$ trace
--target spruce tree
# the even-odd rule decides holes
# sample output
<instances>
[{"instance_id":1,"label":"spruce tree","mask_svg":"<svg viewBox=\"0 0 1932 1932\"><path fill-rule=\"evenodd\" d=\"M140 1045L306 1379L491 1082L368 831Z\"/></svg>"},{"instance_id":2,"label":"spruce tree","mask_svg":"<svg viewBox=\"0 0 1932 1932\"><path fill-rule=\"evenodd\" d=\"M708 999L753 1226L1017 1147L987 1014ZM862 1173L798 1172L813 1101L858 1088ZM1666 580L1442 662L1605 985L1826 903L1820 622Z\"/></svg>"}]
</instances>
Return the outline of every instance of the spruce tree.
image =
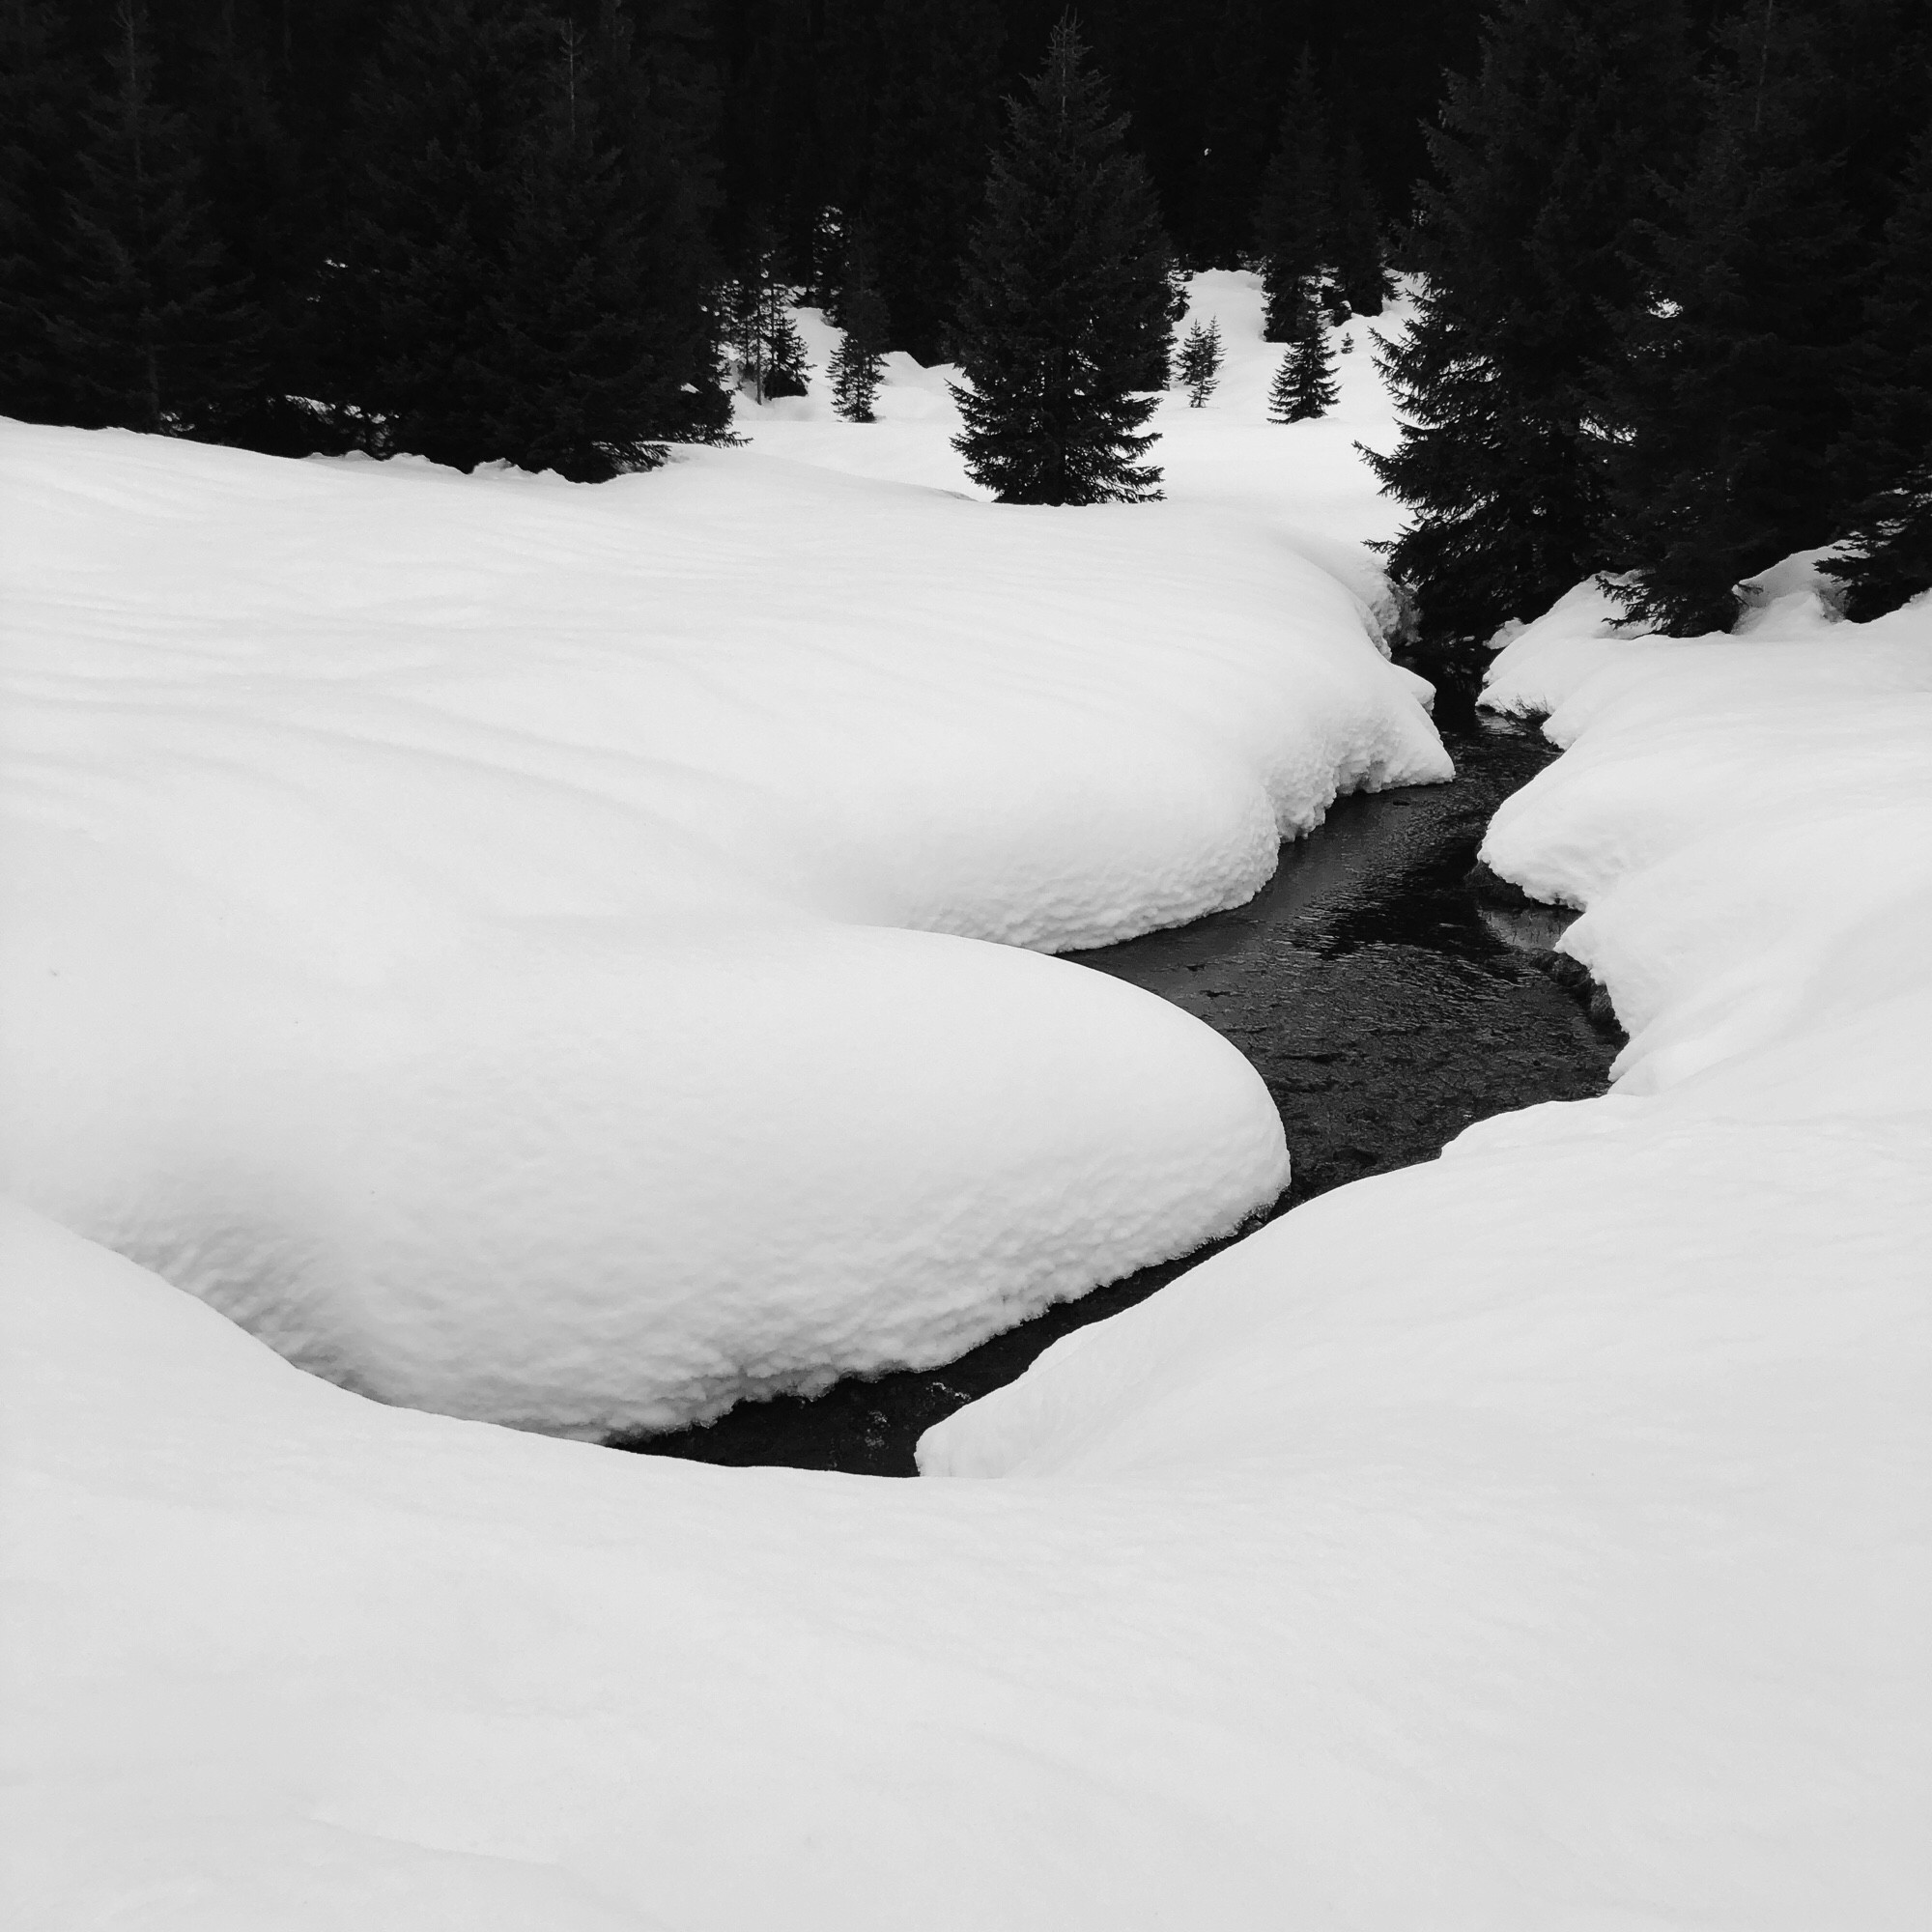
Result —
<instances>
[{"instance_id":1,"label":"spruce tree","mask_svg":"<svg viewBox=\"0 0 1932 1932\"><path fill-rule=\"evenodd\" d=\"M415 452L464 469L499 459L591 480L656 460L663 440L715 437L728 421L728 401L718 386L708 261L679 133L661 105L666 90L615 8L607 6L588 39L531 0L411 0L395 14L356 104L357 156L345 237L322 291L330 336L325 373L338 413L373 450Z\"/></svg>"},{"instance_id":2,"label":"spruce tree","mask_svg":"<svg viewBox=\"0 0 1932 1932\"><path fill-rule=\"evenodd\" d=\"M1142 461L1155 439L1142 432L1163 384L1175 300L1169 251L1143 166L1122 147L1126 117L1115 117L1071 21L1065 18L1053 31L1045 65L1009 110L1009 138L994 158L984 213L974 232L955 333L967 384L952 389L965 422L955 442L975 478L1009 503L1072 504L1144 500L1157 493L1159 471Z\"/></svg>"},{"instance_id":3,"label":"spruce tree","mask_svg":"<svg viewBox=\"0 0 1932 1932\"><path fill-rule=\"evenodd\" d=\"M776 236L767 222L754 216L744 244L744 269L727 294L727 336L734 357L738 382L757 402L806 394L809 371L802 339L790 315L800 292L783 274Z\"/></svg>"},{"instance_id":4,"label":"spruce tree","mask_svg":"<svg viewBox=\"0 0 1932 1932\"><path fill-rule=\"evenodd\" d=\"M602 134L615 149L625 208L638 246L639 304L648 356L653 435L670 441L706 442L728 434L732 409L721 377L716 292L723 273L708 238L708 223L719 202L712 147L717 110L712 80L704 60L704 30L692 0L645 0L627 8L621 0L602 0L590 44L590 84Z\"/></svg>"},{"instance_id":5,"label":"spruce tree","mask_svg":"<svg viewBox=\"0 0 1932 1932\"><path fill-rule=\"evenodd\" d=\"M1264 340L1284 343L1294 342L1307 292L1320 287L1336 223L1335 182L1330 158L1327 116L1309 49L1304 47L1282 120L1276 152L1264 174L1255 223L1264 295Z\"/></svg>"},{"instance_id":6,"label":"spruce tree","mask_svg":"<svg viewBox=\"0 0 1932 1932\"><path fill-rule=\"evenodd\" d=\"M1932 126L1919 139L1888 227L1861 336L1849 371L1852 421L1833 457L1852 502L1843 531L1848 553L1828 568L1847 584L1846 613L1858 621L1877 616L1932 586Z\"/></svg>"},{"instance_id":7,"label":"spruce tree","mask_svg":"<svg viewBox=\"0 0 1932 1932\"><path fill-rule=\"evenodd\" d=\"M1389 288L1378 213L1367 178L1359 142L1350 135L1342 148L1335 167L1331 239L1327 249L1336 271L1339 294L1352 313L1371 316L1381 314Z\"/></svg>"},{"instance_id":8,"label":"spruce tree","mask_svg":"<svg viewBox=\"0 0 1932 1932\"><path fill-rule=\"evenodd\" d=\"M315 274L327 257L332 171L307 160L290 114L291 74L277 69L277 46L288 17L276 21L262 0L227 0L206 14L172 92L195 130L204 188L220 244L245 278L263 314L260 380L254 392L222 414L220 439L278 454L299 455L342 445L323 433L311 404L311 296Z\"/></svg>"},{"instance_id":9,"label":"spruce tree","mask_svg":"<svg viewBox=\"0 0 1932 1932\"><path fill-rule=\"evenodd\" d=\"M1822 70L1818 13L1789 6L1738 18L1723 35L1723 59L1711 82L1707 121L1690 176L1649 230L1656 272L1650 300L1630 314L1609 397L1620 436L1609 462L1619 597L1633 619L1678 635L1728 629L1737 612L1731 585L1793 552L1824 541L1839 521L1830 453L1844 413L1840 379L1857 306L1845 297L1857 271L1857 236L1807 116Z\"/></svg>"},{"instance_id":10,"label":"spruce tree","mask_svg":"<svg viewBox=\"0 0 1932 1932\"><path fill-rule=\"evenodd\" d=\"M408 451L466 469L508 454L485 433L500 398L497 366L502 275L500 240L514 228L516 194L532 130L542 124L555 24L528 0L406 0L393 14L358 92L351 130L352 176L344 233L322 287L325 331L320 378L344 425L375 452Z\"/></svg>"},{"instance_id":11,"label":"spruce tree","mask_svg":"<svg viewBox=\"0 0 1932 1932\"><path fill-rule=\"evenodd\" d=\"M867 423L875 421L874 405L881 384L891 323L886 305L873 281L869 248L862 235L848 238L846 277L838 293L837 317L844 334L828 366L836 412L848 421Z\"/></svg>"},{"instance_id":12,"label":"spruce tree","mask_svg":"<svg viewBox=\"0 0 1932 1932\"><path fill-rule=\"evenodd\" d=\"M961 265L979 208L987 154L998 136L997 61L1004 33L999 9L991 0L882 0L876 24L881 56L866 213L875 246L879 288L895 326L897 345L927 365L947 358L948 329L961 289Z\"/></svg>"},{"instance_id":13,"label":"spruce tree","mask_svg":"<svg viewBox=\"0 0 1932 1932\"><path fill-rule=\"evenodd\" d=\"M604 140L587 50L573 27L565 26L549 66L540 115L525 136L514 166L498 280L477 355L478 444L527 469L552 469L576 481L597 481L662 462L665 423L645 285L641 224L627 199L621 162Z\"/></svg>"},{"instance_id":14,"label":"spruce tree","mask_svg":"<svg viewBox=\"0 0 1932 1932\"><path fill-rule=\"evenodd\" d=\"M1180 384L1188 392L1190 408L1201 409L1217 385L1224 354L1217 320L1211 319L1205 327L1198 321L1191 325L1177 357Z\"/></svg>"},{"instance_id":15,"label":"spruce tree","mask_svg":"<svg viewBox=\"0 0 1932 1932\"><path fill-rule=\"evenodd\" d=\"M74 156L81 144L89 90L82 64L70 40L67 18L37 0L15 0L0 8L0 413L36 421L77 420L74 393L55 351L51 323L62 307L70 197L79 182Z\"/></svg>"},{"instance_id":16,"label":"spruce tree","mask_svg":"<svg viewBox=\"0 0 1932 1932\"><path fill-rule=\"evenodd\" d=\"M1689 70L1678 0L1505 0L1488 19L1478 74L1452 80L1440 126L1430 136L1440 185L1426 188L1406 254L1424 278L1415 325L1378 357L1406 419L1399 447L1387 456L1364 452L1385 490L1408 506L1410 519L1389 550L1391 574L1415 589L1425 642L1435 651L1491 635L1508 617L1532 615L1609 558L1599 372L1618 355L1617 319L1640 299L1644 279L1634 258L1637 222L1655 213L1654 170L1669 168L1687 119Z\"/></svg>"},{"instance_id":17,"label":"spruce tree","mask_svg":"<svg viewBox=\"0 0 1932 1932\"><path fill-rule=\"evenodd\" d=\"M1274 422L1285 423L1321 418L1339 399L1323 313L1319 304L1311 299L1302 302L1296 337L1286 353L1270 389L1269 415Z\"/></svg>"},{"instance_id":18,"label":"spruce tree","mask_svg":"<svg viewBox=\"0 0 1932 1932\"><path fill-rule=\"evenodd\" d=\"M69 421L184 435L208 434L256 384L261 321L213 233L185 121L156 98L150 31L143 11L130 0L114 14L107 82L96 90L82 120L85 132L55 269L55 287L41 318L66 397Z\"/></svg>"}]
</instances>

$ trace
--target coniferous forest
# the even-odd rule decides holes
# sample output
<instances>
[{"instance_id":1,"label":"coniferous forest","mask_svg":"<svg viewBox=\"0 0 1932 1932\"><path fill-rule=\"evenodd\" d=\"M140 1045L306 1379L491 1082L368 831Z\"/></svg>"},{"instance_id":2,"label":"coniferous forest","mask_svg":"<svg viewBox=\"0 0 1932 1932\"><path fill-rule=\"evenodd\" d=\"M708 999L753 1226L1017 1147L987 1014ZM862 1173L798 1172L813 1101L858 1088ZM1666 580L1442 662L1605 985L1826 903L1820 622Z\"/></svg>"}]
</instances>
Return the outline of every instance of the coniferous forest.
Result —
<instances>
[{"instance_id":1,"label":"coniferous forest","mask_svg":"<svg viewBox=\"0 0 1932 1932\"><path fill-rule=\"evenodd\" d=\"M1408 515L1389 558L1437 648L1453 654L1594 572L1609 573L1634 617L1677 633L1727 625L1731 583L1796 549L1838 540L1852 614L1874 615L1932 582L1932 16L1915 0L1505 0L1493 4L1095 0L1065 24L1048 0L0 0L0 411L36 420L165 432L277 452L412 452L465 468L498 459L589 482L656 462L665 442L728 436L732 381L780 396L800 384L788 304L812 300L852 329L840 408L864 421L887 349L965 368L966 453L983 481L1017 501L1091 502L1151 495L1158 479L1140 397L1167 382L1181 273L1242 265L1263 275L1271 339L1320 349L1311 314L1378 316L1396 274L1413 275L1419 322L1380 350L1410 428L1375 469ZM1082 263L1040 256L1055 232Z\"/></svg>"}]
</instances>

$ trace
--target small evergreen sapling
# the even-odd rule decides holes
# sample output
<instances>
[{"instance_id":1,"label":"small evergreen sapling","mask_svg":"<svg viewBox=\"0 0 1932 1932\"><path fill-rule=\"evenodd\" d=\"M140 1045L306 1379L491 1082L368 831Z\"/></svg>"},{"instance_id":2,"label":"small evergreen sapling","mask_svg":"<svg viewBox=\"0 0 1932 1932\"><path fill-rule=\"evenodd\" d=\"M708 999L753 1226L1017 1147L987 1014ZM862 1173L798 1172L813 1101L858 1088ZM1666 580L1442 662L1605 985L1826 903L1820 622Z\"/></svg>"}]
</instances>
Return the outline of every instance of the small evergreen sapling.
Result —
<instances>
[{"instance_id":1,"label":"small evergreen sapling","mask_svg":"<svg viewBox=\"0 0 1932 1932\"><path fill-rule=\"evenodd\" d=\"M1316 300L1303 300L1295 334L1270 388L1269 418L1281 424L1322 417L1338 398L1323 311Z\"/></svg>"},{"instance_id":2,"label":"small evergreen sapling","mask_svg":"<svg viewBox=\"0 0 1932 1932\"><path fill-rule=\"evenodd\" d=\"M1190 408L1201 409L1217 384L1223 360L1223 351L1217 321L1210 319L1205 327L1197 321L1190 326L1179 352L1178 361L1180 384L1187 391Z\"/></svg>"},{"instance_id":3,"label":"small evergreen sapling","mask_svg":"<svg viewBox=\"0 0 1932 1932\"><path fill-rule=\"evenodd\" d=\"M862 279L844 293L839 303L845 331L829 363L835 412L845 419L857 423L873 423L875 399L882 381L889 322L884 301L869 281Z\"/></svg>"}]
</instances>

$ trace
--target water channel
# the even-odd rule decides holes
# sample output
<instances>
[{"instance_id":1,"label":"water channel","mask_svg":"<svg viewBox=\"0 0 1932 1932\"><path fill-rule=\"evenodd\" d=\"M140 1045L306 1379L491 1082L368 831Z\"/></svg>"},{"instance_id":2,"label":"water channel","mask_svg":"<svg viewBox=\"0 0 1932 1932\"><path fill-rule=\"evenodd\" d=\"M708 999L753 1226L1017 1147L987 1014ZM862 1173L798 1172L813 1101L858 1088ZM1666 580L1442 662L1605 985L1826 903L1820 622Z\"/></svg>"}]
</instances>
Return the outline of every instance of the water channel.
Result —
<instances>
[{"instance_id":1,"label":"water channel","mask_svg":"<svg viewBox=\"0 0 1932 1932\"><path fill-rule=\"evenodd\" d=\"M1410 787L1340 801L1319 833L1286 848L1275 878L1242 907L1069 958L1134 982L1188 1009L1235 1042L1260 1072L1281 1112L1293 1163L1293 1184L1265 1219L1348 1180L1431 1158L1474 1120L1541 1101L1599 1094L1621 1038L1605 1011L1548 952L1567 920L1478 876L1474 859L1494 809L1555 754L1533 730L1473 717L1442 733L1459 770L1451 785ZM732 1465L774 1464L878 1475L912 1475L918 1435L959 1406L1013 1379L1057 1337L1134 1304L1225 1243L1216 1243L1052 1308L944 1367L844 1380L815 1399L782 1398L742 1405L711 1425L612 1445Z\"/></svg>"}]
</instances>

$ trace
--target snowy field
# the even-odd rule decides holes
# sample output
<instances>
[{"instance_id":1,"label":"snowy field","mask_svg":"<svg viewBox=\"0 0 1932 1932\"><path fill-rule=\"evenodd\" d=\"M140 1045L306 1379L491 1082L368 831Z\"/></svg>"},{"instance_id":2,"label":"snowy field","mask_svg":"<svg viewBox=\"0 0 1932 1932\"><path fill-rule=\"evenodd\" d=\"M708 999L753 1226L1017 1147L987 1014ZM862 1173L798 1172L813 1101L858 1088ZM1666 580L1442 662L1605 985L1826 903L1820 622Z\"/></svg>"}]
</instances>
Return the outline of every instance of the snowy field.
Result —
<instances>
[{"instance_id":1,"label":"snowy field","mask_svg":"<svg viewBox=\"0 0 1932 1932\"><path fill-rule=\"evenodd\" d=\"M1419 681L1383 661L1357 593L1301 555L1270 516L1226 519L1200 505L1024 513L754 449L687 453L662 470L592 489L514 473L467 477L418 462L287 462L146 438L11 426L5 436L9 576L5 1165L14 1192L208 1299L306 1367L386 1400L571 1434L684 1424L751 1395L869 1369L942 1362L1046 1304L1222 1235L1286 1184L1281 1128L1261 1081L1212 1031L1152 997L1046 957L1241 902L1343 789L1447 777Z\"/></svg>"},{"instance_id":2,"label":"snowy field","mask_svg":"<svg viewBox=\"0 0 1932 1932\"><path fill-rule=\"evenodd\" d=\"M1932 608L1830 626L1802 591L1735 639L1663 643L1604 636L1603 609L1571 599L1499 658L1491 697L1571 749L1498 816L1489 863L1532 892L1586 908L1565 944L1606 983L1632 1035L1617 1093L1488 1122L1436 1162L1344 1187L1283 1218L1139 1307L1058 1343L1019 1382L943 1423L923 1444L921 1483L627 1458L372 1402L302 1373L128 1260L22 1209L5 1219L8 1650L15 1761L5 1829L20 1922L48 1932L1064 1932L1064 1927L1588 1928L1588 1932L1814 1932L1926 1923L1932 1424L1925 1400L1932 1253ZM41 1134L10 1131L58 1218L185 1122L213 1121L211 1158L259 1144L264 1203L304 1171L303 1132L365 1137L367 1166L313 1170L353 1191L450 1160L426 1223L493 1298L499 1237L564 1304L588 1247L571 1211L523 1234L490 1190L542 1189L541 1141L507 1139L502 1120L618 1137L608 1180L647 1175L619 1101L678 1037L632 976L715 1025L711 979L659 966L657 925L715 932L749 973L788 934L800 948L880 948L869 1002L948 989L921 1069L960 1080L1038 1015L1054 1062L1051 1148L1091 1150L1037 1196L1071 1195L1096 1214L1186 1169L1276 1157L1252 1117L1250 1088L1157 1002L1085 1007L1085 978L987 936L1049 944L1179 873L1115 829L1101 792L1094 838L1118 860L1044 867L1034 930L976 925L978 854L936 806L889 817L846 871L835 730L800 737L783 693L696 651L667 715L651 714L615 662L627 586L668 566L650 554L595 571L545 485L418 473L369 499L361 542L396 562L356 587L319 537L306 570L260 536L288 472L209 451L170 490L234 463L231 519L168 521L130 440L69 438L32 470L22 555L48 588L15 627L64 654L32 673L31 930L71 939L81 988L32 994ZM1094 682L1150 755L1208 743L1184 862L1244 851L1227 831L1321 799L1251 750L1270 700L1265 631L1298 690L1415 716L1307 562L1186 497L1055 533L1048 580L1116 633L1039 686L1063 698L1076 760ZM750 451L618 488L615 549L647 544L656 487L884 491L906 556L916 517L1004 520L900 485L772 463L766 429ZM1160 683L1162 574L1228 600L1205 635L1231 668L1205 720ZM312 656L309 745L273 730L264 639L296 639ZM555 633L596 703L516 675L504 602ZM889 676L885 620L820 640L895 721L914 701ZM1111 1053L1163 1053L1162 1117L1120 1117ZM746 717L699 792L689 722L728 699ZM983 1151L1022 1117L993 1104L920 1145ZM324 1053L268 1028L299 964L314 1004L284 1016L296 1035L352 1011ZM793 1116L819 1177L858 1107ZM349 494L369 485L353 467L302 466L288 489ZM773 1064L745 1052L741 1104L769 1125ZM932 585L931 611L979 594L989 552ZM787 530L717 535L806 569ZM396 588L432 554L431 606L395 615ZM374 1271L341 1304L392 1326ZM221 613L192 601L255 557ZM1041 812L1055 855L1087 822ZM163 1225L168 1178L157 1167L143 1210ZM319 500L299 494L285 527L313 528Z\"/></svg>"}]
</instances>

